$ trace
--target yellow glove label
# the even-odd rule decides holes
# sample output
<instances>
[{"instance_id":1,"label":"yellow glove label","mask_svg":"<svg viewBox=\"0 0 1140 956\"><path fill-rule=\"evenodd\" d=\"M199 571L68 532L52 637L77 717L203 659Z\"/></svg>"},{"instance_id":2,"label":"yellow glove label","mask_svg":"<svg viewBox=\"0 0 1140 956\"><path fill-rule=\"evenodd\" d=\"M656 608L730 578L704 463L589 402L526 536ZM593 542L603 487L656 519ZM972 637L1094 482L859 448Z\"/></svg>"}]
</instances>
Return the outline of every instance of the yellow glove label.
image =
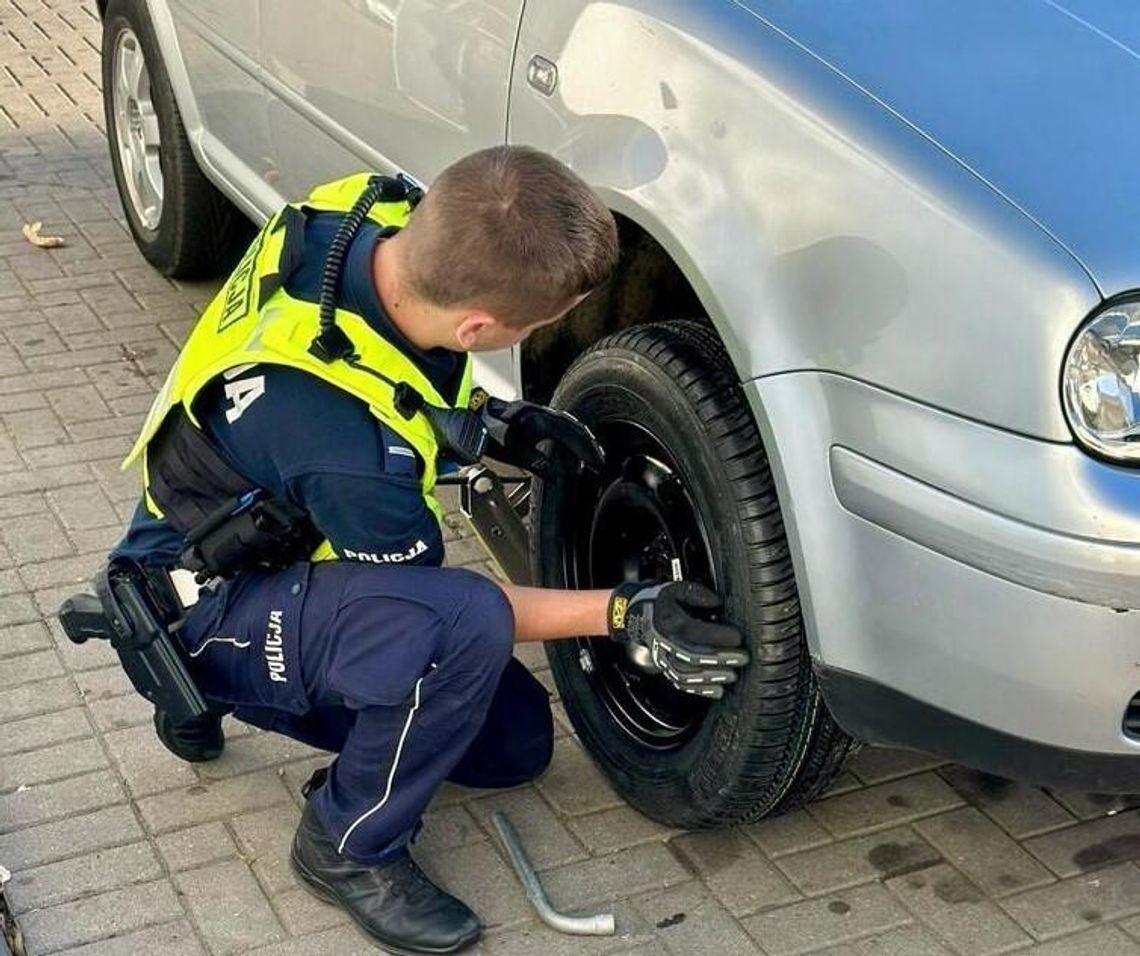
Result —
<instances>
[{"instance_id":1,"label":"yellow glove label","mask_svg":"<svg viewBox=\"0 0 1140 956\"><path fill-rule=\"evenodd\" d=\"M619 630L624 628L626 615L629 603L627 597L619 596L613 599L611 607L610 618L610 625L612 630Z\"/></svg>"},{"instance_id":2,"label":"yellow glove label","mask_svg":"<svg viewBox=\"0 0 1140 956\"><path fill-rule=\"evenodd\" d=\"M468 407L471 411L479 411L486 402L490 396L485 390L480 387L475 387L471 392Z\"/></svg>"}]
</instances>

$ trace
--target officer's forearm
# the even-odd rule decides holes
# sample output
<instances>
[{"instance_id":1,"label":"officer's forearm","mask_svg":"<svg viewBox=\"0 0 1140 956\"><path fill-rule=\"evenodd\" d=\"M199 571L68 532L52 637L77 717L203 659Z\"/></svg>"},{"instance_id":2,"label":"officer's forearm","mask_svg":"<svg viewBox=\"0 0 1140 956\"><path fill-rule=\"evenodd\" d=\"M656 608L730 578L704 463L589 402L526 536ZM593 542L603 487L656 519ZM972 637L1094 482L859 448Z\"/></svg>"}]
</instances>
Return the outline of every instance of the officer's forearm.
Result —
<instances>
[{"instance_id":1,"label":"officer's forearm","mask_svg":"<svg viewBox=\"0 0 1140 956\"><path fill-rule=\"evenodd\" d=\"M610 595L610 590L593 590L579 591L526 587L504 584L502 588L514 610L516 641L541 641L582 636L598 636L607 634L607 606Z\"/></svg>"}]
</instances>

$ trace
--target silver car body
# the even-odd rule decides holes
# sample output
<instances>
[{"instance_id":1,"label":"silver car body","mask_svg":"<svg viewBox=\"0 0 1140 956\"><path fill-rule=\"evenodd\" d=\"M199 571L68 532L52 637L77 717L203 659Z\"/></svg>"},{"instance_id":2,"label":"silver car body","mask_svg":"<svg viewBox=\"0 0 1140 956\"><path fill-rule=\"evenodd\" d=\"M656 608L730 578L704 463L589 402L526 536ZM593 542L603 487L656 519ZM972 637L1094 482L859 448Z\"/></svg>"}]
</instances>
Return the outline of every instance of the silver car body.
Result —
<instances>
[{"instance_id":1,"label":"silver car body","mask_svg":"<svg viewBox=\"0 0 1140 956\"><path fill-rule=\"evenodd\" d=\"M1095 460L1075 445L1061 408L1059 378L1066 349L1084 318L1106 297L1140 287L1140 129L1131 119L1140 96L1140 8L1110 0L830 0L321 0L148 0L186 126L207 175L256 219L320 181L363 168L406 171L426 182L459 155L500 142L530 143L562 157L663 248L692 286L735 362L773 464L790 533L812 654L821 672L852 676L1015 741L1110 757L1136 755L1140 744L1122 732L1122 715L1140 685L1140 471ZM842 722L878 739L915 744L908 731L828 696ZM491 388L519 388L517 357L502 356L481 370Z\"/></svg>"}]
</instances>

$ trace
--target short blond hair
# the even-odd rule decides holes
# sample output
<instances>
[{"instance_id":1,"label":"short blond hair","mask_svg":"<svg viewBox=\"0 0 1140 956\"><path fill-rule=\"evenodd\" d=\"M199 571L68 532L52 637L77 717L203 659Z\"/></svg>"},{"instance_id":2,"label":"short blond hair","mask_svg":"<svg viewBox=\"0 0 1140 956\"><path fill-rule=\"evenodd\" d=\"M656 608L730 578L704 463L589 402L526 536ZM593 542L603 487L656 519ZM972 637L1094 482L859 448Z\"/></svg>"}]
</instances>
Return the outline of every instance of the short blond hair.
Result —
<instances>
[{"instance_id":1,"label":"short blond hair","mask_svg":"<svg viewBox=\"0 0 1140 956\"><path fill-rule=\"evenodd\" d=\"M517 328L549 319L606 280L616 267L619 250L616 224L608 208L587 184L556 158L530 147L501 146L474 152L445 169L435 180L403 230L405 273L411 293L429 304L446 308L459 306L482 309L504 323Z\"/></svg>"}]
</instances>

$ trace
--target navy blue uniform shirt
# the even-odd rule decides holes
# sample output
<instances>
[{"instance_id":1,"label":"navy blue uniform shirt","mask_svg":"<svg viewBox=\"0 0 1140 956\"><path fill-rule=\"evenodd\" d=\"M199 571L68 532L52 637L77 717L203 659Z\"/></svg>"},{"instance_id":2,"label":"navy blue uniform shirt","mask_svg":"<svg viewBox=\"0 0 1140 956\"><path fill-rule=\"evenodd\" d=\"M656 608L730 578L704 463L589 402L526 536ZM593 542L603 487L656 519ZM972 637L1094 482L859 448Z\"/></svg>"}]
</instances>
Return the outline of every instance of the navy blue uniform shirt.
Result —
<instances>
[{"instance_id":1,"label":"navy blue uniform shirt","mask_svg":"<svg viewBox=\"0 0 1140 956\"><path fill-rule=\"evenodd\" d=\"M418 457L407 442L374 418L365 403L316 377L289 367L265 364L232 370L206 387L195 402L195 411L204 429L244 476L275 495L284 495L307 510L315 524L343 559L388 563L392 559L415 564L442 565L443 547L440 526L421 495ZM348 249L338 292L339 306L358 313L417 364L447 400L455 398L462 372L462 355L445 349L418 350L403 337L384 312L373 281L372 259L381 235L377 226L366 221ZM170 525L149 515L140 502L127 533L114 552L148 563L174 564L182 550L182 537ZM337 214L309 214L302 263L286 283L286 290L296 298L316 302L326 253L341 217Z\"/></svg>"}]
</instances>

